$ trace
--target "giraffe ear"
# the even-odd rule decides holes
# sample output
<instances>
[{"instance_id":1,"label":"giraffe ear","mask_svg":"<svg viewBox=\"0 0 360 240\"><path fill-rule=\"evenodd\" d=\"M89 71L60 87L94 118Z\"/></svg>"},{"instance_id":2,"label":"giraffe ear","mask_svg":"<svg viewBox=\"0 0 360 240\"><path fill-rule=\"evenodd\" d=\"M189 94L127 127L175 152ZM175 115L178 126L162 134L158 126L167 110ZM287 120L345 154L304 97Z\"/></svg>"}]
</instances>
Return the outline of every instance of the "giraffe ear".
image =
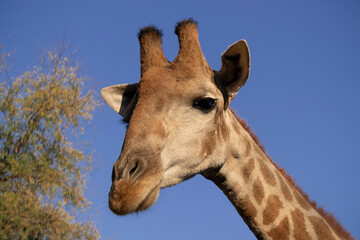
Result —
<instances>
[{"instance_id":1,"label":"giraffe ear","mask_svg":"<svg viewBox=\"0 0 360 240\"><path fill-rule=\"evenodd\" d=\"M222 62L222 66L218 74L219 74L221 83L225 90L228 98L226 101L228 104L235 97L238 91L246 82L249 76L250 68L250 55L248 46L246 40L241 40L228 47L226 51L222 53L221 58Z\"/></svg>"},{"instance_id":2,"label":"giraffe ear","mask_svg":"<svg viewBox=\"0 0 360 240\"><path fill-rule=\"evenodd\" d=\"M136 104L137 100L138 84L137 83L133 84L123 84L106 87L101 90L101 94L106 103L114 110L122 116L124 117L124 121L129 121Z\"/></svg>"}]
</instances>

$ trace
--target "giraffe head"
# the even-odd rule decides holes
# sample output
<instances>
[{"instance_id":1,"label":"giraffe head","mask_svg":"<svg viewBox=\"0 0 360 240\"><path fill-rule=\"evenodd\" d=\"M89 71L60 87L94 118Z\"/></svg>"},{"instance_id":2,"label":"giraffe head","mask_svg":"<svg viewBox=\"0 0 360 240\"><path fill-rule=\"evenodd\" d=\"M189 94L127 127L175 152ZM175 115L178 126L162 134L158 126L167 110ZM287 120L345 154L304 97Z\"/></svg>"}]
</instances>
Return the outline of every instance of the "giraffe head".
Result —
<instances>
[{"instance_id":1,"label":"giraffe head","mask_svg":"<svg viewBox=\"0 0 360 240\"><path fill-rule=\"evenodd\" d=\"M121 215L146 209L152 205L157 199L160 188L171 186L190 178L196 174L219 166L224 162L229 151L225 143L229 135L228 130L224 123L224 117L228 105L248 79L250 66L249 50L245 41L241 40L230 46L221 56L222 64L220 71L212 71L202 53L199 42L196 22L190 19L178 23L175 32L178 36L179 42L179 52L174 61L170 63L164 56L161 46L161 32L153 27L148 27L141 30L139 34L141 62L141 77L139 83L133 84L122 84L103 88L101 93L106 102L129 123L127 129L121 153L114 165L112 176L112 184L109 194L109 207L115 213Z\"/></svg>"}]
</instances>

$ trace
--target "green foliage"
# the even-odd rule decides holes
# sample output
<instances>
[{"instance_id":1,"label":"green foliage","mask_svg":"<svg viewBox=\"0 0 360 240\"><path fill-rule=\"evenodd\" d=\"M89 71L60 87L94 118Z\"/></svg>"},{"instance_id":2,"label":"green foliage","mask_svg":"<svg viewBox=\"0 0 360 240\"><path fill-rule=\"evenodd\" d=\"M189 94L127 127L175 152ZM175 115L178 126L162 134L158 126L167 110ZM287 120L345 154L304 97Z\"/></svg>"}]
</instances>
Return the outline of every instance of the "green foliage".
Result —
<instances>
[{"instance_id":1,"label":"green foliage","mask_svg":"<svg viewBox=\"0 0 360 240\"><path fill-rule=\"evenodd\" d=\"M93 110L98 104L92 91L83 92L84 77L79 76L78 64L72 60L72 54L65 56L69 49L61 43L59 49L49 51L41 58L41 67L35 67L31 70L16 78L10 78L7 67L7 60L10 54L2 51L0 58L0 75L2 79L0 85L0 239L98 239L98 233L96 227L90 222L78 223L77 214L88 206L88 202L83 195L83 190L85 186L85 176L90 170L91 154L86 154L77 137L84 133L81 125L91 120Z\"/></svg>"}]
</instances>

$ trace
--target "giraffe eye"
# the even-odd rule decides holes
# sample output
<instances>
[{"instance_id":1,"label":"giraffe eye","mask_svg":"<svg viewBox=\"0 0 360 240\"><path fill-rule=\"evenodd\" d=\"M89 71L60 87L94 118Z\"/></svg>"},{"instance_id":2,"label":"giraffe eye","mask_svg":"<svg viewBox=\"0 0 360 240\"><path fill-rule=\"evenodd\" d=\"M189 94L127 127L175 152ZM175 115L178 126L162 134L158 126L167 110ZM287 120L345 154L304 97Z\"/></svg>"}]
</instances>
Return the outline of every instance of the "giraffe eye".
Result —
<instances>
[{"instance_id":1,"label":"giraffe eye","mask_svg":"<svg viewBox=\"0 0 360 240\"><path fill-rule=\"evenodd\" d=\"M193 106L193 107L202 111L206 113L207 113L214 109L216 105L216 99L208 98L202 98L194 101Z\"/></svg>"}]
</instances>

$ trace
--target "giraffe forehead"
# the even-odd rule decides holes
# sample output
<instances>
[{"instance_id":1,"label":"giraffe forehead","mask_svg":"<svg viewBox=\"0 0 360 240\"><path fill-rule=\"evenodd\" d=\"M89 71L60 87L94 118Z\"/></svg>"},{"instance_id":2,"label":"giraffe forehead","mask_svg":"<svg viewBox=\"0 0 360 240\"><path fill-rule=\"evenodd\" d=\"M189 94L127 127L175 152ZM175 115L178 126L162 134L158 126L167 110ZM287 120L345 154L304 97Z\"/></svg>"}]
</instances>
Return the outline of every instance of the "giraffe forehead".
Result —
<instances>
[{"instance_id":1,"label":"giraffe forehead","mask_svg":"<svg viewBox=\"0 0 360 240\"><path fill-rule=\"evenodd\" d=\"M192 72L180 71L177 69L166 68L162 68L154 67L145 73L144 75L140 80L140 96L150 95L150 97L166 97L167 100L177 96L188 97L192 98L195 97L213 96L220 93L217 88L211 74L205 74L201 72L197 73Z\"/></svg>"}]
</instances>

